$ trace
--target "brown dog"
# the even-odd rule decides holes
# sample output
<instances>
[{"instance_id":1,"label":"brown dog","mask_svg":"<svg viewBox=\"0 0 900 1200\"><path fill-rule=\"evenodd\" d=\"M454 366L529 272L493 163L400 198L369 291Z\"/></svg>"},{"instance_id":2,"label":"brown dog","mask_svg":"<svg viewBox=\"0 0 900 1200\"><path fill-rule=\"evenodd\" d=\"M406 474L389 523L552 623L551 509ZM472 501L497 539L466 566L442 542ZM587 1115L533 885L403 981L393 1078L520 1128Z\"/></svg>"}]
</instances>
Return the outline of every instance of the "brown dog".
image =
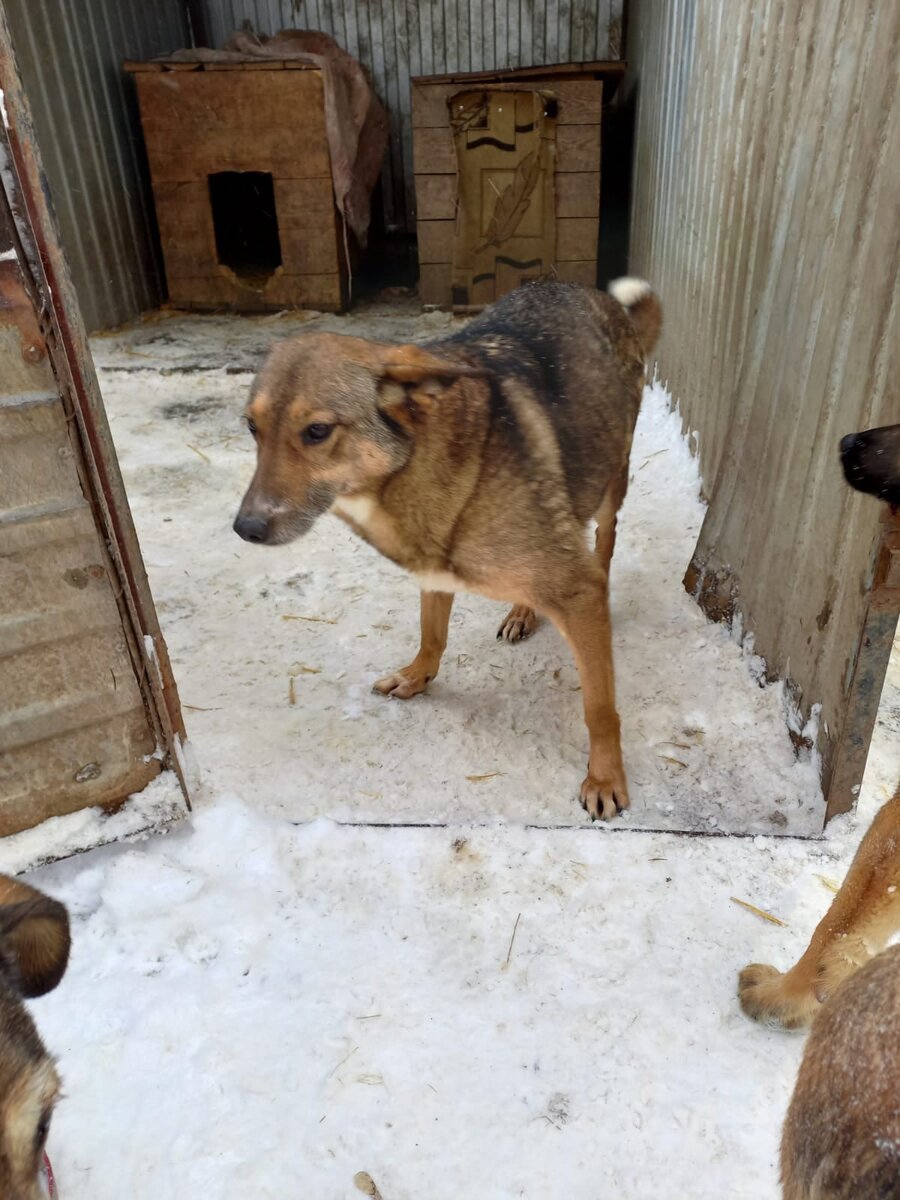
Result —
<instances>
[{"instance_id":1,"label":"brown dog","mask_svg":"<svg viewBox=\"0 0 900 1200\"><path fill-rule=\"evenodd\" d=\"M883 949L892 935L900 929L900 786L890 801L879 811L859 847L843 885L813 935L807 950L794 966L784 974L765 964L753 964L740 971L739 996L744 1013L764 1023L794 1029L809 1025L827 996L847 977Z\"/></svg>"},{"instance_id":2,"label":"brown dog","mask_svg":"<svg viewBox=\"0 0 900 1200\"><path fill-rule=\"evenodd\" d=\"M900 785L895 794L879 812L860 845L844 883L814 934L807 950L791 970L784 974L769 965L751 964L740 973L739 998L745 1013L758 1020L791 1029L808 1025L824 999L840 981L885 947L889 937L900 928ZM900 424L850 435L841 440L840 455L846 480L854 489L886 501L893 508L900 508Z\"/></svg>"},{"instance_id":3,"label":"brown dog","mask_svg":"<svg viewBox=\"0 0 900 1200\"><path fill-rule=\"evenodd\" d=\"M750 965L739 974L739 999L744 1012L758 1020L791 1029L813 1023L783 1133L781 1163L785 1200L882 1200L900 1195L900 1039L900 947L884 951L888 939L900 929L900 786L877 815L860 845L844 883L800 960L785 975L762 963ZM851 435L840 442L845 477L852 486L900 508L900 425Z\"/></svg>"},{"instance_id":4,"label":"brown dog","mask_svg":"<svg viewBox=\"0 0 900 1200\"><path fill-rule=\"evenodd\" d=\"M814 1020L783 1130L781 1153L781 1169L784 1200L893 1200L900 1195L900 1037L900 945L880 953L838 987Z\"/></svg>"},{"instance_id":5,"label":"brown dog","mask_svg":"<svg viewBox=\"0 0 900 1200\"><path fill-rule=\"evenodd\" d=\"M421 586L421 643L413 662L377 682L378 692L400 698L415 696L436 676L445 646L454 591L467 590L515 604L497 635L514 642L532 631L537 611L549 617L571 644L581 678L591 754L580 800L592 817L611 817L628 804L615 701L608 601L608 572L615 539L616 515L626 492L630 446L644 383L644 356L657 341L662 307L646 282L620 279L606 293L544 280L512 292L455 335L426 345L383 345L340 335L310 334L275 346L255 382L246 414L257 444L257 469L233 527L245 541L283 545L306 532L318 516L331 509L378 550L413 574ZM592 516L598 521L594 554L586 546L585 529Z\"/></svg>"},{"instance_id":6,"label":"brown dog","mask_svg":"<svg viewBox=\"0 0 900 1200\"><path fill-rule=\"evenodd\" d=\"M70 948L69 922L65 907L25 884L0 875L0 1195L5 1200L45 1200L46 1194L40 1180L45 1142L60 1086L56 1069L24 1005L23 998L42 995L56 987L65 972Z\"/></svg>"}]
</instances>

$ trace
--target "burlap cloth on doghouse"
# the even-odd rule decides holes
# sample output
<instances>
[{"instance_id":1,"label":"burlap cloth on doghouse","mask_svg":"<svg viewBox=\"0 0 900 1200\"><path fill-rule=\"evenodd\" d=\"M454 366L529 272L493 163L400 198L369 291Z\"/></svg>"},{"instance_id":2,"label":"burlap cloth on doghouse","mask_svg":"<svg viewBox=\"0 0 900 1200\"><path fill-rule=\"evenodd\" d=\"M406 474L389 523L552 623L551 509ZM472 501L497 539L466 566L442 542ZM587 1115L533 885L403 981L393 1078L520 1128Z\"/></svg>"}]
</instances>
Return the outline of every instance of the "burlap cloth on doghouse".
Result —
<instances>
[{"instance_id":1,"label":"burlap cloth on doghouse","mask_svg":"<svg viewBox=\"0 0 900 1200\"><path fill-rule=\"evenodd\" d=\"M321 32L286 29L271 37L244 31L234 33L221 51L206 48L186 49L165 57L164 61L201 62L239 62L266 59L278 61L295 60L319 68L323 75L325 119L334 191L338 208L361 246L366 245L371 213L371 194L380 172L388 137L388 120L384 109L372 90L361 65L329 36Z\"/></svg>"}]
</instances>

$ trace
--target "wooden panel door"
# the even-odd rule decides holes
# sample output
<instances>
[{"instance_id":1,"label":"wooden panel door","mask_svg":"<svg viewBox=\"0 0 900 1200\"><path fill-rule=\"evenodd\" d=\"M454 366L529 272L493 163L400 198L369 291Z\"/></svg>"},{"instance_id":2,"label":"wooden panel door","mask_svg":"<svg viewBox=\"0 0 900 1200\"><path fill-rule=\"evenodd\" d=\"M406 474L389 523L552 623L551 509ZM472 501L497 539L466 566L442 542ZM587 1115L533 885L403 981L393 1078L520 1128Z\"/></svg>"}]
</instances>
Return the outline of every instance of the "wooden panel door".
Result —
<instances>
[{"instance_id":1,"label":"wooden panel door","mask_svg":"<svg viewBox=\"0 0 900 1200\"><path fill-rule=\"evenodd\" d=\"M548 274L555 263L556 225L554 194L556 104L537 91L477 91L459 92L448 100L456 153L459 199L453 242L452 302L455 312L480 308L525 282Z\"/></svg>"}]
</instances>

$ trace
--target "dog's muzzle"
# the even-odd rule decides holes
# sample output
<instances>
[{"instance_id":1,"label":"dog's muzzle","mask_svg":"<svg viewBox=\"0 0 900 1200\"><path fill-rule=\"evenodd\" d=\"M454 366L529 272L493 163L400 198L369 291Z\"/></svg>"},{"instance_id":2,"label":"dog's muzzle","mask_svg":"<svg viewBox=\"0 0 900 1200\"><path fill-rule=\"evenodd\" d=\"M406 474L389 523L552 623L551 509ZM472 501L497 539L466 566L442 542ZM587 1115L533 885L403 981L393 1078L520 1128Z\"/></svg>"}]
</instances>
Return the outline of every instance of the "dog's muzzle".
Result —
<instances>
[{"instance_id":1,"label":"dog's muzzle","mask_svg":"<svg viewBox=\"0 0 900 1200\"><path fill-rule=\"evenodd\" d=\"M270 533L270 522L269 518L251 515L244 515L239 513L233 524L234 531L245 541L253 543L263 543L267 541Z\"/></svg>"}]
</instances>

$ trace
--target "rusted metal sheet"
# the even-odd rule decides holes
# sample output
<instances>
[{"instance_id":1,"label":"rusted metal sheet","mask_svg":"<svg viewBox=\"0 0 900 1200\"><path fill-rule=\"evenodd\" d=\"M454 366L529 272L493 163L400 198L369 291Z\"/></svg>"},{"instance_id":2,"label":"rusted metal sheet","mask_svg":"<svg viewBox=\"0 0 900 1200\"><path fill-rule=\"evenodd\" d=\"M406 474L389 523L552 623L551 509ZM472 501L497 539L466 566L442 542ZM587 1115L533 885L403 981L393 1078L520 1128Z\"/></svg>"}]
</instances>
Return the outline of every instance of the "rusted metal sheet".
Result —
<instances>
[{"instance_id":1,"label":"rusted metal sheet","mask_svg":"<svg viewBox=\"0 0 900 1200\"><path fill-rule=\"evenodd\" d=\"M788 0L727 8L708 0L634 0L629 7L629 84L638 94L632 225L632 269L654 280L667 311L658 364L690 429L698 431L704 491L711 502L687 580L712 616L728 619L736 610L773 676L785 679L804 716L821 703L819 739L829 814L849 807L858 788L889 646L886 630L896 621L896 600L872 591L879 550L878 505L845 487L836 455L841 435L898 420L896 381L900 372L898 198L900 186L900 7L868 4L863 20L849 4L825 24L816 7Z\"/></svg>"},{"instance_id":2,"label":"rusted metal sheet","mask_svg":"<svg viewBox=\"0 0 900 1200\"><path fill-rule=\"evenodd\" d=\"M70 279L47 203L47 187L3 18L0 12L0 88L2 92L0 219L0 626L0 835L16 832L49 817L96 804L112 805L140 788L168 764L181 773L178 743L184 732L177 697L132 524Z\"/></svg>"},{"instance_id":3,"label":"rusted metal sheet","mask_svg":"<svg viewBox=\"0 0 900 1200\"><path fill-rule=\"evenodd\" d=\"M0 253L0 325L7 329L16 328L21 338L21 356L25 362L34 365L45 360L47 351L33 304L23 285L14 252L10 246L3 253L13 256L4 258Z\"/></svg>"},{"instance_id":4,"label":"rusted metal sheet","mask_svg":"<svg viewBox=\"0 0 900 1200\"><path fill-rule=\"evenodd\" d=\"M383 195L386 225L390 229L416 231L410 79L416 76L489 71L572 62L588 62L622 58L623 0L534 0L520 6L517 0L489 0L475 4L465 0L386 0L380 5L361 0L196 0L212 44L219 47L246 20L260 33L272 34L285 27L316 29L329 34L366 67L391 119L391 138L383 176Z\"/></svg>"}]
</instances>

